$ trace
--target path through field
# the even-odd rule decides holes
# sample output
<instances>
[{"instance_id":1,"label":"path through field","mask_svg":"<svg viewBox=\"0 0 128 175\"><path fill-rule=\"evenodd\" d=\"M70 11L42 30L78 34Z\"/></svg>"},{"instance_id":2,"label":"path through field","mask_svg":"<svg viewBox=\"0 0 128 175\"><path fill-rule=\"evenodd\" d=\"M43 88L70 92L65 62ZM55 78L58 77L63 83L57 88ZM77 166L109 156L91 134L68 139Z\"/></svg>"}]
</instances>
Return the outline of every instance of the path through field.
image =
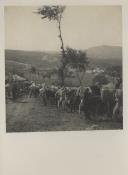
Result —
<instances>
[{"instance_id":1,"label":"path through field","mask_svg":"<svg viewBox=\"0 0 128 175\"><path fill-rule=\"evenodd\" d=\"M17 102L13 102L10 100L8 101L6 107L6 131L9 132L24 132L45 131L61 131L82 130L86 130L107 129L122 129L122 123L118 122L106 121L100 121L100 122L85 120L84 115L80 115L77 113L68 113L64 111L60 110L61 111L57 110L55 106L43 106L38 100L38 99L33 98L25 99L23 98L16 101Z\"/></svg>"}]
</instances>

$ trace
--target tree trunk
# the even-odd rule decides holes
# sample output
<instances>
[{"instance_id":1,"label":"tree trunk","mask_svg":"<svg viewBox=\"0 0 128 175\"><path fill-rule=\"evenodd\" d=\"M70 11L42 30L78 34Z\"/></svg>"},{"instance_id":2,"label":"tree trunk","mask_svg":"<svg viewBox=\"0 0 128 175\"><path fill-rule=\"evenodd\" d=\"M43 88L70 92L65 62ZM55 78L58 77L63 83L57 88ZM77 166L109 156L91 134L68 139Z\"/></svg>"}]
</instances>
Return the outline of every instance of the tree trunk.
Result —
<instances>
[{"instance_id":1,"label":"tree trunk","mask_svg":"<svg viewBox=\"0 0 128 175\"><path fill-rule=\"evenodd\" d=\"M65 82L64 81L64 69L62 68L61 67L59 72L60 80L60 85L63 86L64 86Z\"/></svg>"},{"instance_id":2,"label":"tree trunk","mask_svg":"<svg viewBox=\"0 0 128 175\"><path fill-rule=\"evenodd\" d=\"M83 83L82 82L84 78L85 72L86 71L84 71L82 76L80 78L80 76L77 70L76 69L76 74L80 84L80 86L83 86Z\"/></svg>"},{"instance_id":3,"label":"tree trunk","mask_svg":"<svg viewBox=\"0 0 128 175\"><path fill-rule=\"evenodd\" d=\"M66 67L65 60L65 53L63 40L61 30L61 16L62 18L61 14L60 17L58 21L59 26L58 24L59 34L59 36L61 44L61 48L60 46L62 54L62 56L61 64L62 64L60 67L59 75L61 80L61 86L63 86L65 84L64 79L65 78L64 75L65 65Z\"/></svg>"},{"instance_id":4,"label":"tree trunk","mask_svg":"<svg viewBox=\"0 0 128 175\"><path fill-rule=\"evenodd\" d=\"M76 72L77 76L80 86L82 86L82 82L78 72L77 73L77 69Z\"/></svg>"}]
</instances>

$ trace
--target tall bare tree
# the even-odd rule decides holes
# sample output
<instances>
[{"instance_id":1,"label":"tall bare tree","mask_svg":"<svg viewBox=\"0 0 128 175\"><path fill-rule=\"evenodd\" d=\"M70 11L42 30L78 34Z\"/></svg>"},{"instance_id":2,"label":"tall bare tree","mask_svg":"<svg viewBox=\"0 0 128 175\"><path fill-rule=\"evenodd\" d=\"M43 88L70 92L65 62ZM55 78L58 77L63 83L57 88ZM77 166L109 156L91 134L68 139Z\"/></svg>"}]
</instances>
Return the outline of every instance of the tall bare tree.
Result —
<instances>
[{"instance_id":1,"label":"tall bare tree","mask_svg":"<svg viewBox=\"0 0 128 175\"><path fill-rule=\"evenodd\" d=\"M46 18L50 21L56 21L58 25L58 29L59 33L58 37L59 37L61 43L61 47L60 47L62 55L61 63L58 73L59 77L60 75L61 85L64 85L64 72L66 64L65 57L65 52L63 39L62 35L61 26L62 19L64 10L65 10L65 6L44 6L40 8L39 8L36 13L40 15L41 15L41 19L45 19Z\"/></svg>"}]
</instances>

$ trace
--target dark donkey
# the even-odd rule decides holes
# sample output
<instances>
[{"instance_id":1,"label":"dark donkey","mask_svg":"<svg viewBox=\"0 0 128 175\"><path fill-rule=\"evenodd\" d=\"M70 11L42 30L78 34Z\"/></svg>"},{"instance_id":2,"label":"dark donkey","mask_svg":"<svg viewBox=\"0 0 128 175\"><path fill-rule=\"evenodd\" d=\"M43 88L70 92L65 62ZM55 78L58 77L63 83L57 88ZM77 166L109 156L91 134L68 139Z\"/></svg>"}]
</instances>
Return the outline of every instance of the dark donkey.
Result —
<instances>
[{"instance_id":1,"label":"dark donkey","mask_svg":"<svg viewBox=\"0 0 128 175\"><path fill-rule=\"evenodd\" d=\"M83 101L83 110L85 114L85 117L88 119L96 118L97 116L98 114L99 116L101 106L102 106L101 96L99 95L94 94L89 86L85 91Z\"/></svg>"}]
</instances>

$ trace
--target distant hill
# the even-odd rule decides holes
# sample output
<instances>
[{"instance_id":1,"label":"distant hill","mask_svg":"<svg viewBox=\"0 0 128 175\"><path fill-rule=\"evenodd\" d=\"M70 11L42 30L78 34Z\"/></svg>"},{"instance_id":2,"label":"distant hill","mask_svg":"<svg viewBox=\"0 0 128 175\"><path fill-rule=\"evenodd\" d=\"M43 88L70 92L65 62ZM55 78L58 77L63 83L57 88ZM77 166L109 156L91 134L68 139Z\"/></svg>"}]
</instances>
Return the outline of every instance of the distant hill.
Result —
<instances>
[{"instance_id":1,"label":"distant hill","mask_svg":"<svg viewBox=\"0 0 128 175\"><path fill-rule=\"evenodd\" d=\"M45 70L55 68L60 64L60 56L61 58L60 52L54 51L41 52L39 51L31 51L13 50L5 50L5 55L6 69L16 67L23 70L30 68L31 65L34 66L40 70ZM89 56L90 65L93 66L93 67L99 65L97 66L105 67L111 65L121 65L122 63L122 47L114 46L96 46L98 47L93 47L86 50L87 54L88 58Z\"/></svg>"},{"instance_id":2,"label":"distant hill","mask_svg":"<svg viewBox=\"0 0 128 175\"><path fill-rule=\"evenodd\" d=\"M110 46L102 45L104 46L99 46L90 48L85 51L87 51L87 55L89 58L96 59L122 59L122 47L118 46Z\"/></svg>"},{"instance_id":3,"label":"distant hill","mask_svg":"<svg viewBox=\"0 0 128 175\"><path fill-rule=\"evenodd\" d=\"M38 67L39 68L44 68L48 69L46 68L56 67L58 63L58 58L59 60L60 54L57 52L51 51L47 52L31 51L14 50L5 50L5 58L6 62L8 61L12 61L16 63L25 64L26 64Z\"/></svg>"}]
</instances>

